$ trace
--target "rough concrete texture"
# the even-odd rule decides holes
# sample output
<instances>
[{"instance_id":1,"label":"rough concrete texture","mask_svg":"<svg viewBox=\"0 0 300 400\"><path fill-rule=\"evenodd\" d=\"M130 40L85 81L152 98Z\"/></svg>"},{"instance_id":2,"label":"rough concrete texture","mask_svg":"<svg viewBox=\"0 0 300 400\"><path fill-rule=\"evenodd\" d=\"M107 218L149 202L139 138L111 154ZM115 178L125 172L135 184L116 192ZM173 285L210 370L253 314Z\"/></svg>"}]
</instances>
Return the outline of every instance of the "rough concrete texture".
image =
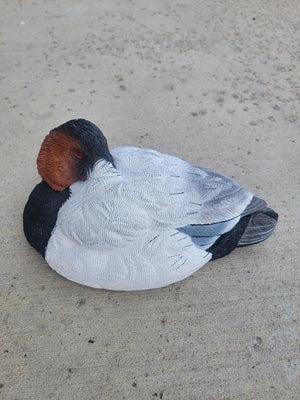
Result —
<instances>
[{"instance_id":1,"label":"rough concrete texture","mask_svg":"<svg viewBox=\"0 0 300 400\"><path fill-rule=\"evenodd\" d=\"M150 400L294 400L299 399L299 323L297 319L299 304L299 97L299 1L239 1L235 0L133 1L96 0L1 1L1 169L0 196L1 214L1 304L0 399L27 400L59 399ZM27 244L22 231L22 212L29 193L38 181L35 160L41 141L51 128L77 116L90 119L102 128L111 146L130 145L155 148L227 174L264 199L281 214L278 228L270 239L256 246L238 249L226 258L210 263L190 278L164 289L132 293L95 290L69 282L52 271L39 254Z\"/></svg>"}]
</instances>

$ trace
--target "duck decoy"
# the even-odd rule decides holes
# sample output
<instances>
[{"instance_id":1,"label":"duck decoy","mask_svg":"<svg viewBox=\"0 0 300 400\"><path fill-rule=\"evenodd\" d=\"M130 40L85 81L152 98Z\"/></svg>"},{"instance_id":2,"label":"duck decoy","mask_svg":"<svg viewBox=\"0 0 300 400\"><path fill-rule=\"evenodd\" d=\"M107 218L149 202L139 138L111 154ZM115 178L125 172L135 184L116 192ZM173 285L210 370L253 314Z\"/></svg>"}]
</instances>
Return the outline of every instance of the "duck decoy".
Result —
<instances>
[{"instance_id":1,"label":"duck decoy","mask_svg":"<svg viewBox=\"0 0 300 400\"><path fill-rule=\"evenodd\" d=\"M261 242L270 236L276 225L278 216L265 202L243 188L235 181L213 170L195 166L179 158L152 150L129 147L120 147L110 151L105 137L97 126L83 118L69 121L50 131L43 141L37 160L37 167L42 180L33 190L24 209L23 218L24 232L29 243L40 252L50 266L61 275L75 282L92 287L116 290L141 290L163 287L190 276L209 261L225 256L237 247Z\"/></svg>"}]
</instances>

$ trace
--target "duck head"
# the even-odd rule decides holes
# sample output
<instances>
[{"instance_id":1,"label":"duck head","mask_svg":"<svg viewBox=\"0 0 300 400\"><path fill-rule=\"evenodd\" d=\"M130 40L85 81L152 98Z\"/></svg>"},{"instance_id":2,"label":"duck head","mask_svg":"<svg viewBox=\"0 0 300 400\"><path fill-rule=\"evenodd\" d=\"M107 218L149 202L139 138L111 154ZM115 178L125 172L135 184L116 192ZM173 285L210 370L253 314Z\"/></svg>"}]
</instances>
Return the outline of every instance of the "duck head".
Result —
<instances>
[{"instance_id":1,"label":"duck head","mask_svg":"<svg viewBox=\"0 0 300 400\"><path fill-rule=\"evenodd\" d=\"M113 164L113 158L109 151L106 139L100 129L92 123L83 119L71 120L50 131L43 141L37 160L37 165L38 171L44 181L55 191L61 191L65 189L75 182L86 180L95 163L100 159L105 159Z\"/></svg>"}]
</instances>

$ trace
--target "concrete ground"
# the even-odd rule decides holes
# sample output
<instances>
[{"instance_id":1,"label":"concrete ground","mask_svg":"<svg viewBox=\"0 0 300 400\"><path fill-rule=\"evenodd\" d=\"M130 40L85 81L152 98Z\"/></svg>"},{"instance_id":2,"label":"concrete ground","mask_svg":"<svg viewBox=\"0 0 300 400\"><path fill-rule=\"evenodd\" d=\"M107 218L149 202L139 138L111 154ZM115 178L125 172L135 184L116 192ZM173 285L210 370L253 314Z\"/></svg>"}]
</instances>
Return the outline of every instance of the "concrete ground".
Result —
<instances>
[{"instance_id":1,"label":"concrete ground","mask_svg":"<svg viewBox=\"0 0 300 400\"><path fill-rule=\"evenodd\" d=\"M299 291L299 51L299 30L300 4L298 0L287 1L185 0L176 2L169 0L9 1L1 1L1 112L0 203L2 216L0 230L1 249L0 399L19 400L69 399L140 400L294 400L299 399ZM39 181L35 161L41 142L50 129L70 119L80 117L89 119L101 127L111 146L130 145L153 148L185 158L196 164L215 169L235 178L245 187L266 200L281 215L278 227L271 239L256 246L238 249L226 258L210 263L192 277L164 289L132 293L95 290L69 282L52 271L38 253L27 244L22 231L22 211L30 191Z\"/></svg>"}]
</instances>

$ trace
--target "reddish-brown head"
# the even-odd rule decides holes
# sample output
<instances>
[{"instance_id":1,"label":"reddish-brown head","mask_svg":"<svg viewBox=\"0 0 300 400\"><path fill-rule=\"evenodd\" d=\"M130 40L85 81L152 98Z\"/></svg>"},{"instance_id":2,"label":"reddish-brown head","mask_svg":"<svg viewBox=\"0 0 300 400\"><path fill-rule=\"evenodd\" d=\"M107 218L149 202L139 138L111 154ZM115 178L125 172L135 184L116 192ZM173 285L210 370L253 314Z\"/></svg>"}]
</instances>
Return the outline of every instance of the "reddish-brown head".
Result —
<instances>
[{"instance_id":1,"label":"reddish-brown head","mask_svg":"<svg viewBox=\"0 0 300 400\"><path fill-rule=\"evenodd\" d=\"M108 149L106 140L101 131L92 123L82 119L70 121L54 129L47 135L42 144L37 160L37 165L38 171L44 181L53 189L60 192L79 180L83 181L87 179L89 173L92 169L95 162L101 158L104 158L113 163L112 157Z\"/></svg>"},{"instance_id":2,"label":"reddish-brown head","mask_svg":"<svg viewBox=\"0 0 300 400\"><path fill-rule=\"evenodd\" d=\"M75 182L79 180L85 180L87 176L82 176L82 172L80 170L80 162L82 159L80 144L64 132L54 132L47 135L42 144L37 160L37 165L38 171L44 181L53 189L57 191L61 191L68 187Z\"/></svg>"}]
</instances>

